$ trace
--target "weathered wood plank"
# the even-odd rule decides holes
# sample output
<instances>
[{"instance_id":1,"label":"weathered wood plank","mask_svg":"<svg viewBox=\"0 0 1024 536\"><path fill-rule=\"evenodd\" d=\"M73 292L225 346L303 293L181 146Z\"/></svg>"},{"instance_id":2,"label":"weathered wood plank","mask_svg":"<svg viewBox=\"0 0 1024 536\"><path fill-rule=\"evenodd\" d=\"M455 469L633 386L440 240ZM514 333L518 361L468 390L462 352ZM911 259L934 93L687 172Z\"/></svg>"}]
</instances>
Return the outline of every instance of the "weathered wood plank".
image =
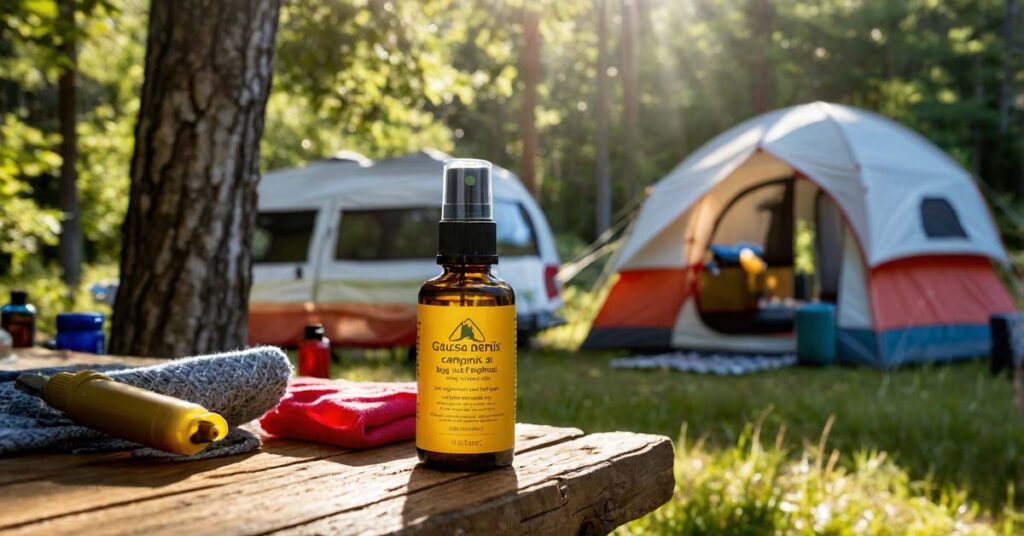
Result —
<instances>
[{"instance_id":1,"label":"weathered wood plank","mask_svg":"<svg viewBox=\"0 0 1024 536\"><path fill-rule=\"evenodd\" d=\"M0 460L0 473L6 473L8 464L17 465L23 472L30 462L25 459L36 461L42 476L34 480L0 486L0 529L18 529L23 532L35 532L45 526L49 530L82 530L97 531L96 520L105 519L109 510L116 519L119 509L160 511L160 504L151 508L146 504L147 499L189 504L201 497L215 518L220 509L218 502L231 502L236 489L279 490L285 503L292 500L287 487L301 485L307 480L327 477L344 479L347 473L362 474L371 469L384 473L410 471L416 464L414 448L410 442L363 451L348 451L330 446L283 440L269 440L261 452L253 455L189 462L161 462L120 456L80 456L93 461L54 470L45 469L50 455L40 455ZM582 432L577 429L521 424L517 428L517 451L522 453L581 436ZM168 524L163 531L178 532L172 521L180 516L172 512L164 512ZM138 532L140 528L116 524L109 529L113 532Z\"/></svg>"},{"instance_id":2,"label":"weathered wood plank","mask_svg":"<svg viewBox=\"0 0 1024 536\"><path fill-rule=\"evenodd\" d=\"M476 474L436 472L418 466L411 442L363 451L350 451L317 444L269 439L261 452L251 455L183 463L132 458L127 452L81 456L50 454L0 459L0 534L129 533L261 534L271 532L384 534L389 533L602 533L652 510L670 498L673 486L671 444L668 438L627 433L598 434L584 437L580 430L531 425L517 425L517 460L511 469ZM90 363L119 363L136 366L161 363L157 359L71 354L31 348L8 370Z\"/></svg>"},{"instance_id":3,"label":"weathered wood plank","mask_svg":"<svg viewBox=\"0 0 1024 536\"><path fill-rule=\"evenodd\" d=\"M261 477L213 489L205 489L61 517L16 528L10 534L56 533L124 534L128 533L253 534L286 529L303 532L307 523L330 520L324 531L381 533L398 530L405 522L432 531L428 516L472 507L540 486L548 498L526 502L528 516L536 517L555 510L570 511L576 503L566 501L577 494L575 486L559 486L557 501L552 496L551 483L571 482L579 474L613 471L614 464L635 455L646 459L629 467L640 465L664 468L661 478L647 484L671 494L671 447L666 438L633 434L597 434L524 452L511 469L480 474L438 472L417 467L413 458L389 459L381 448L367 452L380 459L358 466L328 460L265 472ZM496 512L504 517L487 522L482 512L476 522L514 532L523 519L510 517L515 510L510 506ZM578 501L585 503L606 500L605 495L619 488L613 485L594 489ZM633 509L611 509L602 523L620 523L629 519ZM622 485L622 494L638 494L642 490ZM467 479L473 483L450 489L446 485ZM414 501L407 510L403 507L408 500ZM608 479L621 478L610 472ZM439 511L430 504L444 505ZM540 497L541 491L528 494Z\"/></svg>"},{"instance_id":4,"label":"weathered wood plank","mask_svg":"<svg viewBox=\"0 0 1024 536\"><path fill-rule=\"evenodd\" d=\"M603 534L622 524L652 511L671 497L674 486L672 444L666 437L626 433L607 433L590 435L531 453L517 459L513 469L484 473L427 486L417 485L417 481L430 482L436 480L434 471L419 468L412 474L404 495L393 496L364 508L350 510L309 523L288 528L287 533L308 534L389 534L394 533L437 534Z\"/></svg>"},{"instance_id":5,"label":"weathered wood plank","mask_svg":"<svg viewBox=\"0 0 1024 536\"><path fill-rule=\"evenodd\" d=\"M41 479L82 465L104 461L112 462L130 457L129 453L119 452L84 456L69 454L49 454L45 458L35 455L26 455L0 459L0 489L7 485Z\"/></svg>"},{"instance_id":6,"label":"weathered wood plank","mask_svg":"<svg viewBox=\"0 0 1024 536\"><path fill-rule=\"evenodd\" d=\"M18 359L12 363L6 363L0 366L0 370L19 370L77 365L84 364L88 365L99 364L122 364L132 366L146 366L166 363L167 359L138 357L101 355L57 350L51 350L43 348L30 348L26 349L17 349Z\"/></svg>"}]
</instances>

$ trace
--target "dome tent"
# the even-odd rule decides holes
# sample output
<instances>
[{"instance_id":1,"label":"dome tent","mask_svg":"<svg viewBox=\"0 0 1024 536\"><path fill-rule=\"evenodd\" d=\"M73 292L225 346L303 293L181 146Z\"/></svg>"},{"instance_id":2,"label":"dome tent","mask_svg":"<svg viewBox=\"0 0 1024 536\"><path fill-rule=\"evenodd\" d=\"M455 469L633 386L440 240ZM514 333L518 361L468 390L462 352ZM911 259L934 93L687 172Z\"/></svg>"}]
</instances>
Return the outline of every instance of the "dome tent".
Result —
<instances>
[{"instance_id":1,"label":"dome tent","mask_svg":"<svg viewBox=\"0 0 1024 536\"><path fill-rule=\"evenodd\" d=\"M944 152L914 132L873 113L846 106L817 102L769 112L732 128L698 149L652 188L615 261L613 283L583 347L676 348L754 352L793 352L796 346L790 323L777 323L775 328L735 329L749 319L792 308L797 286L792 238L797 219L813 222L815 284L822 299L836 302L839 359L881 366L984 355L990 347L989 314L1014 310L1012 301L991 263L1008 261L992 218L970 175ZM728 269L717 275L705 269L711 246L750 241L761 248L768 265L764 280L774 281L775 299L722 299L719 291Z\"/></svg>"}]
</instances>

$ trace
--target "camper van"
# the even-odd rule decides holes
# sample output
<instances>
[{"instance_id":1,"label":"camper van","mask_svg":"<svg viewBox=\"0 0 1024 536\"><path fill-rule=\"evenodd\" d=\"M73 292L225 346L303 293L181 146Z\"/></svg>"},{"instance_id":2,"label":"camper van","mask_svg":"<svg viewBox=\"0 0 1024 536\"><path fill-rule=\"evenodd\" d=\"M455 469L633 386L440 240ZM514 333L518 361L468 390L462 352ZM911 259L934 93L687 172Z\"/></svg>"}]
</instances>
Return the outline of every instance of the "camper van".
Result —
<instances>
[{"instance_id":1,"label":"camper van","mask_svg":"<svg viewBox=\"0 0 1024 536\"><path fill-rule=\"evenodd\" d=\"M328 338L337 346L374 347L410 346L415 343L417 292L424 281L441 273L436 261L436 225L440 215L442 165L448 155L430 150L374 162L354 154L346 154L302 167L265 173L259 188L259 214L253 242L253 284L250 297L249 344L295 345L307 323L322 322ZM559 323L560 289L555 279L560 263L551 231L542 211L513 173L494 167L494 215L497 225L500 261L494 271L515 289L518 327L522 338Z\"/></svg>"}]
</instances>

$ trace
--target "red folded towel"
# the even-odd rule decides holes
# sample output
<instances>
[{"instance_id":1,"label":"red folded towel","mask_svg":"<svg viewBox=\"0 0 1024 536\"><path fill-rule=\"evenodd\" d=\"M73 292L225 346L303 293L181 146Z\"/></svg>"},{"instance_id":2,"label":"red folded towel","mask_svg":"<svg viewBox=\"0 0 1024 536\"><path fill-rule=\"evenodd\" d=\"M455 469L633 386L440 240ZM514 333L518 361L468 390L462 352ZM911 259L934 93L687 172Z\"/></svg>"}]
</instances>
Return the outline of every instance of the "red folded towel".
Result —
<instances>
[{"instance_id":1,"label":"red folded towel","mask_svg":"<svg viewBox=\"0 0 1024 536\"><path fill-rule=\"evenodd\" d=\"M290 381L286 394L277 407L260 419L260 424L266 432L278 436L337 445L348 448L366 448L413 439L415 434L416 383L380 383L310 378L297 378Z\"/></svg>"}]
</instances>

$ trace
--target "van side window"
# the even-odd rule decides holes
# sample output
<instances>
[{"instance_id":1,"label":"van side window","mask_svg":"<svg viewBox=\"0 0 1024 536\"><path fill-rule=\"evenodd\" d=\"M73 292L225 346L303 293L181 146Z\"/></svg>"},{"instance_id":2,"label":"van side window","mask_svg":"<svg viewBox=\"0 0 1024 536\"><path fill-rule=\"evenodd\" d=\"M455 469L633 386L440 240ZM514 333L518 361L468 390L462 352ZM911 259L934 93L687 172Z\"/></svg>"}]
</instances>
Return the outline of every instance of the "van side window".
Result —
<instances>
[{"instance_id":1,"label":"van side window","mask_svg":"<svg viewBox=\"0 0 1024 536\"><path fill-rule=\"evenodd\" d=\"M437 238L437 223L440 218L440 209L431 207L415 207L396 209L347 209L342 211L341 221L334 252L334 259L364 261L379 260L432 259L436 256ZM523 206L516 202L496 201L494 206L499 256L525 256L538 254L534 229Z\"/></svg>"},{"instance_id":2,"label":"van side window","mask_svg":"<svg viewBox=\"0 0 1024 536\"><path fill-rule=\"evenodd\" d=\"M494 217L497 229L497 242L499 256L528 256L539 255L535 237L536 233L525 209L520 203L507 201L494 201Z\"/></svg>"},{"instance_id":3,"label":"van side window","mask_svg":"<svg viewBox=\"0 0 1024 536\"><path fill-rule=\"evenodd\" d=\"M306 211L262 212L257 215L252 247L253 263L295 263L306 262L316 215L315 209Z\"/></svg>"},{"instance_id":4,"label":"van side window","mask_svg":"<svg viewBox=\"0 0 1024 536\"><path fill-rule=\"evenodd\" d=\"M947 200L939 197L927 197L922 200L920 208L922 223L925 233L930 238L967 238L967 234L963 228L954 209Z\"/></svg>"},{"instance_id":5,"label":"van side window","mask_svg":"<svg viewBox=\"0 0 1024 536\"><path fill-rule=\"evenodd\" d=\"M342 211L340 224L334 254L334 259L363 261L372 260L432 259L436 256L437 230L437 223L440 218L440 208L415 207L396 209L347 209Z\"/></svg>"}]
</instances>

